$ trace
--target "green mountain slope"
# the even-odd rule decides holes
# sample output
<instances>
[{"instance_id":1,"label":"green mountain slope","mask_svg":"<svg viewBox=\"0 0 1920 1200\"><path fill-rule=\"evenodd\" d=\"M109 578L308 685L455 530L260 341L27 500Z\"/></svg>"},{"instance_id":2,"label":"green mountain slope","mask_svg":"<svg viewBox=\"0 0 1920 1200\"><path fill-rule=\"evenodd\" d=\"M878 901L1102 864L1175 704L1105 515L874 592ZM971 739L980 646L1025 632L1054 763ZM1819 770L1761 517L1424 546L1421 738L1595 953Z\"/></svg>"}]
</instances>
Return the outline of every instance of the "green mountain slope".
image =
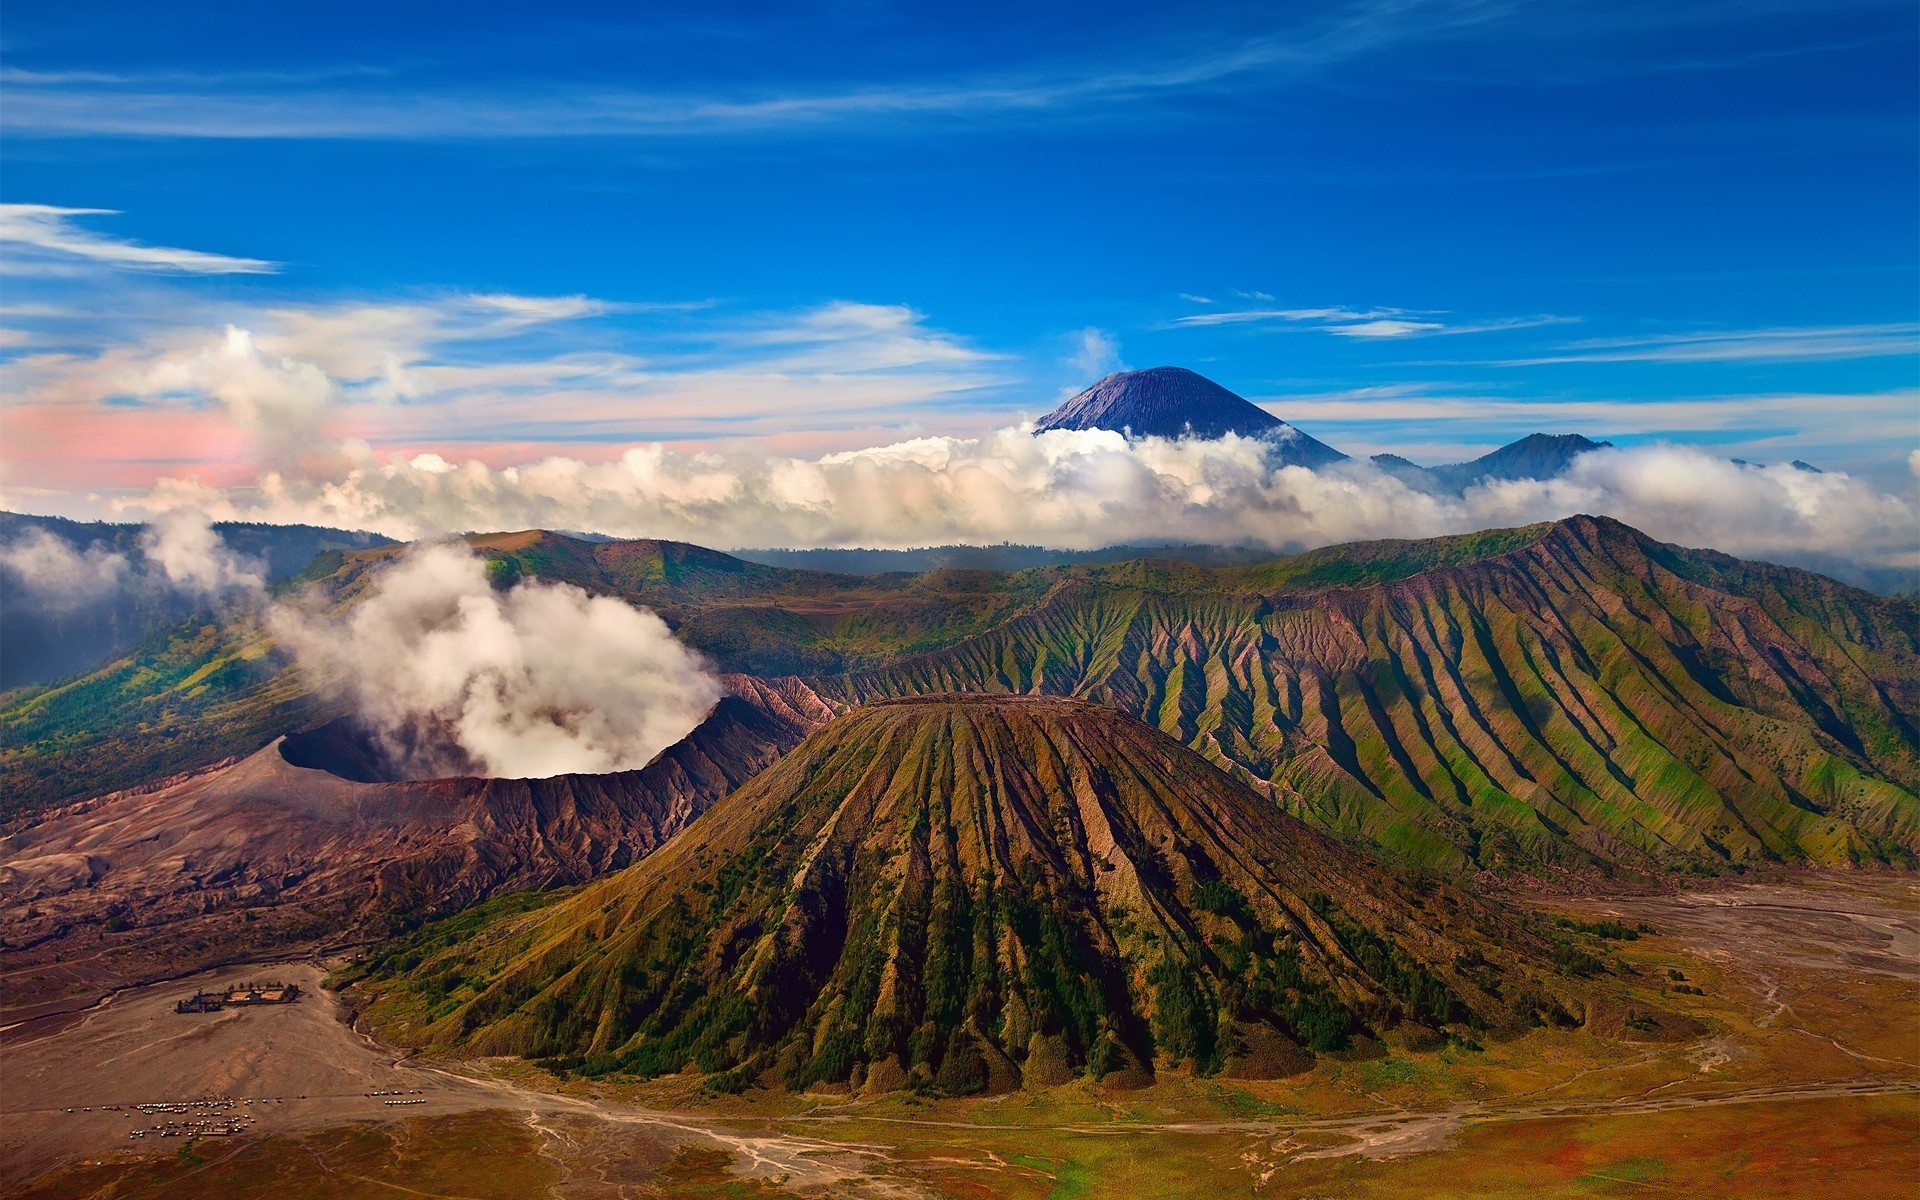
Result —
<instances>
[{"instance_id":1,"label":"green mountain slope","mask_svg":"<svg viewBox=\"0 0 1920 1200\"><path fill-rule=\"evenodd\" d=\"M930 697L870 705L830 723L639 864L548 907L491 921L462 921L457 939L433 930L386 948L361 970L374 1024L420 1043L540 1057L585 1072L722 1072L725 1084L840 1082L885 1091L914 1081L958 1093L1176 1066L1284 1075L1358 1036L1408 1022L1462 1033L1564 1017L1546 944L1524 927L1440 883L1414 888L1307 828L1159 732L1110 709L1051 698Z\"/></svg>"},{"instance_id":2,"label":"green mountain slope","mask_svg":"<svg viewBox=\"0 0 1920 1200\"><path fill-rule=\"evenodd\" d=\"M952 690L1054 693L1096 700L1143 717L1323 828L1363 837L1419 860L1447 866L1601 862L1670 867L1803 856L1830 863L1908 854L1920 847L1920 609L1802 572L1661 545L1616 522L1579 518L1548 527L1456 539L1336 548L1266 567L1214 572L1140 564L1063 580L1036 609L989 633L882 670L806 681L829 702Z\"/></svg>"}]
</instances>

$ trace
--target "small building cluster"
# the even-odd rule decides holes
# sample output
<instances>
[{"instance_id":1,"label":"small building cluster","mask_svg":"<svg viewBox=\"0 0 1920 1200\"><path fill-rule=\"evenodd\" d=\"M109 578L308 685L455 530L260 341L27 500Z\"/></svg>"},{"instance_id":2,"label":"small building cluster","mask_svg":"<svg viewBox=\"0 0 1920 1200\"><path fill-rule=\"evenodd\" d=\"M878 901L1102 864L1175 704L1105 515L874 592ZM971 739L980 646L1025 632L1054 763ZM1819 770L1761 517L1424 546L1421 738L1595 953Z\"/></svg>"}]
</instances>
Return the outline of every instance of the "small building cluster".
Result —
<instances>
[{"instance_id":1,"label":"small building cluster","mask_svg":"<svg viewBox=\"0 0 1920 1200\"><path fill-rule=\"evenodd\" d=\"M239 1104L253 1105L253 1100L237 1101L232 1097L216 1096L196 1100L165 1102L147 1102L127 1106L126 1114L130 1119L136 1113L155 1119L151 1127L131 1129L127 1136L131 1139L182 1137L188 1138L233 1136L246 1131L256 1119L251 1115L238 1112Z\"/></svg>"},{"instance_id":2,"label":"small building cluster","mask_svg":"<svg viewBox=\"0 0 1920 1200\"><path fill-rule=\"evenodd\" d=\"M296 984L276 982L249 982L212 991L199 990L192 996L176 1003L176 1013L204 1013L217 1012L224 1008L289 1003L296 1001L302 993Z\"/></svg>"}]
</instances>

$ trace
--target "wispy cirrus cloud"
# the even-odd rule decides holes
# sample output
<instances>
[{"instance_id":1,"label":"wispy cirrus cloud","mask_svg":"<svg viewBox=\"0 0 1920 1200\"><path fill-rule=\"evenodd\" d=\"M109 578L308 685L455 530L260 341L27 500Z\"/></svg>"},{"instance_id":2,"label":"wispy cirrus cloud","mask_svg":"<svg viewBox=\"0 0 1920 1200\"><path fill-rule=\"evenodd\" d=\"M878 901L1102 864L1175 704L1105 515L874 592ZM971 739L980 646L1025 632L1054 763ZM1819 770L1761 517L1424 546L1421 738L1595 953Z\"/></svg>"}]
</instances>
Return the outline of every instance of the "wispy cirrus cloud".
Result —
<instances>
[{"instance_id":1,"label":"wispy cirrus cloud","mask_svg":"<svg viewBox=\"0 0 1920 1200\"><path fill-rule=\"evenodd\" d=\"M1195 313L1176 318L1170 323L1176 327L1200 327L1275 324L1315 330L1350 339L1380 340L1507 331L1578 322L1579 318L1547 315L1459 322L1443 311L1381 307L1362 309L1334 306L1330 307L1250 308Z\"/></svg>"},{"instance_id":2,"label":"wispy cirrus cloud","mask_svg":"<svg viewBox=\"0 0 1920 1200\"><path fill-rule=\"evenodd\" d=\"M1225 310L1191 314L1174 319L1172 325L1189 327L1282 322L1312 322L1321 323L1358 322L1385 318L1405 312L1400 309L1357 310L1333 307L1316 308L1269 308Z\"/></svg>"},{"instance_id":3,"label":"wispy cirrus cloud","mask_svg":"<svg viewBox=\"0 0 1920 1200\"><path fill-rule=\"evenodd\" d=\"M192 274L264 274L276 272L280 265L266 260L147 244L93 232L74 220L80 217L117 215L116 210L10 203L0 205L0 246L7 250L1 264L10 273L31 273L79 264L146 271Z\"/></svg>"},{"instance_id":4,"label":"wispy cirrus cloud","mask_svg":"<svg viewBox=\"0 0 1920 1200\"><path fill-rule=\"evenodd\" d=\"M735 92L648 92L607 82L532 78L478 89L426 79L373 85L356 78L351 89L328 85L332 77L392 74L372 69L287 74L63 71L10 70L0 128L21 136L416 140L539 137L672 137L793 130L907 119L1075 114L1249 82L1280 84L1409 41L1452 36L1509 16L1505 5L1479 0L1358 0L1260 34L1220 32L1187 40L1183 48L1104 52L935 82L881 81L832 89L744 87Z\"/></svg>"},{"instance_id":5,"label":"wispy cirrus cloud","mask_svg":"<svg viewBox=\"0 0 1920 1200\"><path fill-rule=\"evenodd\" d=\"M1706 331L1578 341L1565 344L1549 353L1528 357L1497 360L1489 365L1514 367L1607 362L1648 362L1807 361L1920 355L1920 322L1889 323L1726 331Z\"/></svg>"}]
</instances>

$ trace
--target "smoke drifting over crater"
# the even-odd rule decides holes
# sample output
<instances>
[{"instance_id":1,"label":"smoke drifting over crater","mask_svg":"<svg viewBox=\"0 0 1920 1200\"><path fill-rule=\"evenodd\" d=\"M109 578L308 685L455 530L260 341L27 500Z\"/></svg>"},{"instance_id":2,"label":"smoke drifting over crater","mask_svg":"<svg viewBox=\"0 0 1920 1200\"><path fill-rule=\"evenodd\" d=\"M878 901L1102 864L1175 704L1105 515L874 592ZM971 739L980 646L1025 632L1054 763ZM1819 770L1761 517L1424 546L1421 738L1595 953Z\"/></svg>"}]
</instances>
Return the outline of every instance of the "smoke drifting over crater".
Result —
<instances>
[{"instance_id":1,"label":"smoke drifting over crater","mask_svg":"<svg viewBox=\"0 0 1920 1200\"><path fill-rule=\"evenodd\" d=\"M502 777L539 777L636 769L688 733L722 696L721 684L697 654L678 643L658 616L613 598L594 597L570 585L527 580L501 592L490 584L484 562L463 547L435 545L413 550L376 577L370 594L344 614L324 615L284 604L270 609L266 621L277 641L322 682L342 689L399 778L477 774Z\"/></svg>"}]
</instances>

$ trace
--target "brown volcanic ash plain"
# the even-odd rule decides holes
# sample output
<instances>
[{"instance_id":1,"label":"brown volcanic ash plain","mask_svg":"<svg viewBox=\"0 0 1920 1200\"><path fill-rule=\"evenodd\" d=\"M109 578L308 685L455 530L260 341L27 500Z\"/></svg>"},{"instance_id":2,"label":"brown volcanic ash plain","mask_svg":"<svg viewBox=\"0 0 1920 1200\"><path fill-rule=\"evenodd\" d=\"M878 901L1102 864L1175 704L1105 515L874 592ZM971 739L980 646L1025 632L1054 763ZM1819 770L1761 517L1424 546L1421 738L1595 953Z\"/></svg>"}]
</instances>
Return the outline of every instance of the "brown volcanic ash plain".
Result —
<instances>
[{"instance_id":1,"label":"brown volcanic ash plain","mask_svg":"<svg viewBox=\"0 0 1920 1200\"><path fill-rule=\"evenodd\" d=\"M1920 893L1909 874L1856 871L1799 873L1767 885L1709 883L1683 894L1553 900L1580 919L1646 919L1661 932L1612 946L1651 998L1678 972L1700 990L1665 998L1712 1028L1689 1042L1596 1038L1577 1030L1545 1029L1474 1052L1393 1046L1388 1058L1331 1058L1287 1081L1194 1080L1168 1073L1149 1091L1121 1091L1082 1080L1045 1091L951 1100L833 1094L704 1097L685 1079L556 1088L547 1076L473 1062L465 1079L359 1037L320 1003L186 1018L169 1010L197 981L131 991L85 1015L6 1032L10 1086L0 1098L0 1191L15 1195L20 1181L57 1161L90 1158L24 1189L33 1198L304 1194L316 1187L315 1168L348 1164L365 1178L339 1181L329 1196L386 1194L388 1182L430 1192L516 1200L529 1195L529 1154L562 1196L610 1200L649 1195L1050 1197L1064 1194L1193 1197L1337 1196L1376 1200L1439 1194L1484 1197L1672 1195L1742 1197L1907 1195L1920 1165L1920 1068L1910 1032L1920 1020ZM182 1141L129 1142L125 1118L97 1107L131 1100L183 1099L208 1092L289 1099L261 1110L246 1137L198 1141L199 1165L177 1154ZM420 1090L428 1105L388 1110L366 1090ZM676 1153L711 1165L677 1191ZM482 1138L452 1109L495 1110ZM340 1155L353 1137L371 1138L373 1153ZM382 1150L380 1138L403 1134L404 1154Z\"/></svg>"},{"instance_id":2,"label":"brown volcanic ash plain","mask_svg":"<svg viewBox=\"0 0 1920 1200\"><path fill-rule=\"evenodd\" d=\"M133 989L87 1012L7 1027L0 1035L6 1059L7 1086L0 1101L5 1127L0 1185L14 1184L69 1158L115 1150L176 1151L184 1142L151 1134L135 1141L128 1134L170 1120L226 1115L251 1118L246 1133L268 1134L352 1120L378 1119L393 1112L439 1114L474 1108L485 1096L446 1077L396 1069L395 1056L344 1025L337 999L320 988L324 972L312 963L289 963L253 970L250 977L294 982L306 993L294 1004L177 1015L173 1003L199 987L239 981L242 971L194 976L167 986ZM179 1104L212 1097L231 1097L234 1106L156 1114L131 1111L138 1104ZM401 1092L426 1103L390 1110L375 1092Z\"/></svg>"},{"instance_id":3,"label":"brown volcanic ash plain","mask_svg":"<svg viewBox=\"0 0 1920 1200\"><path fill-rule=\"evenodd\" d=\"M288 762L282 748L293 742L303 759L324 762L332 747L324 730L303 746L289 738L230 765L147 792L121 793L54 811L0 839L0 919L4 919L4 1011L10 1020L83 1005L113 986L177 976L213 964L300 953L313 947L362 940L471 903L496 891L577 884L619 869L654 850L719 797L764 768L818 720L782 705L772 693L752 692L756 699L726 697L691 735L636 772L526 780L468 778L384 783L359 782Z\"/></svg>"}]
</instances>

